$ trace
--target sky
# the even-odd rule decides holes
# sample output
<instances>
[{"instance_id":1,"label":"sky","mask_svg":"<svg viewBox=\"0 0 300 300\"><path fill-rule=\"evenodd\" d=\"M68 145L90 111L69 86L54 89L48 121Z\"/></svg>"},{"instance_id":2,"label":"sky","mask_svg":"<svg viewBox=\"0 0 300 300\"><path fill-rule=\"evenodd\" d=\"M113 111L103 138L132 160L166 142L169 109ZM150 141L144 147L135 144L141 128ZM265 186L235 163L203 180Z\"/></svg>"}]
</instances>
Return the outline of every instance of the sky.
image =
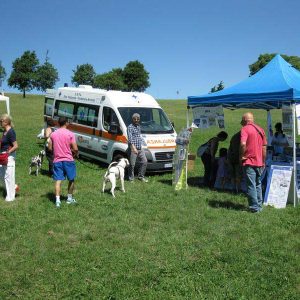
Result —
<instances>
[{"instance_id":1,"label":"sky","mask_svg":"<svg viewBox=\"0 0 300 300\"><path fill-rule=\"evenodd\" d=\"M255 62L261 53L276 53L300 56L300 43L299 22L300 0L187 0L183 1L157 0L0 0L0 59L6 71L8 79L12 69L12 62L27 50L35 51L41 64L45 61L47 50L50 64L51 62L58 71L60 79L56 85L56 89L66 83L71 86L71 78L77 65L88 63L93 66L97 74L107 72L114 68L124 68L129 61L137 60L141 62L149 73L150 87L145 91L158 99L185 99L189 96L205 94L222 80L226 88L249 76L249 65ZM6 80L2 85L4 92L19 92L7 86Z\"/></svg>"}]
</instances>

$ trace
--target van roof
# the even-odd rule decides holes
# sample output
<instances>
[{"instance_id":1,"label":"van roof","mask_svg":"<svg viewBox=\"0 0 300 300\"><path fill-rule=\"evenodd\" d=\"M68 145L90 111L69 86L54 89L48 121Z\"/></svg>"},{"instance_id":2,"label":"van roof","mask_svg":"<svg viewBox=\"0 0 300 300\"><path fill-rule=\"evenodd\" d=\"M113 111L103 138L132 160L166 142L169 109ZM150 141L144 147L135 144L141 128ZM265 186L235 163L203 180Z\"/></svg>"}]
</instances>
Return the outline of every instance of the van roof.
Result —
<instances>
[{"instance_id":1,"label":"van roof","mask_svg":"<svg viewBox=\"0 0 300 300\"><path fill-rule=\"evenodd\" d=\"M71 93L81 93L81 96L88 94L90 94L97 98L101 96L105 96L104 104L106 101L118 107L134 107L138 106L149 107L160 107L156 100L150 95L145 93L139 92L126 92L110 90L109 91L101 89L95 88L90 87L92 86L84 86L80 85L79 87L63 87L58 89L58 91L64 93L64 92Z\"/></svg>"}]
</instances>

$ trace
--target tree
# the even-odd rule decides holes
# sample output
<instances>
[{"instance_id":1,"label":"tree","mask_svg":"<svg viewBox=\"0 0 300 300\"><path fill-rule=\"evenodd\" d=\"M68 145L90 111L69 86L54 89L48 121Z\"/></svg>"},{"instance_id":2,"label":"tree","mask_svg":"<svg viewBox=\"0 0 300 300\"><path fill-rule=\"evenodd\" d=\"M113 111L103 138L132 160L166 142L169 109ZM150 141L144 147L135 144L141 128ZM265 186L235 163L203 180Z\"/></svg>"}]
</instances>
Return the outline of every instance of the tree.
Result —
<instances>
[{"instance_id":1,"label":"tree","mask_svg":"<svg viewBox=\"0 0 300 300\"><path fill-rule=\"evenodd\" d=\"M49 88L54 88L55 84L59 80L58 76L58 72L56 68L50 63L49 63L47 58L46 57L46 62L42 65L38 66L36 71L35 86L38 90L45 91Z\"/></svg>"},{"instance_id":2,"label":"tree","mask_svg":"<svg viewBox=\"0 0 300 300\"><path fill-rule=\"evenodd\" d=\"M259 55L259 56L257 61L250 65L249 64L250 76L252 76L253 75L265 66L268 62L272 60L276 54L272 53L273 54L266 53ZM286 61L293 65L296 69L300 70L300 57L296 56L293 56L281 55Z\"/></svg>"},{"instance_id":3,"label":"tree","mask_svg":"<svg viewBox=\"0 0 300 300\"><path fill-rule=\"evenodd\" d=\"M223 81L219 81L221 82L217 85L215 86L212 87L214 88L211 88L210 93L213 93L224 89L224 85Z\"/></svg>"},{"instance_id":4,"label":"tree","mask_svg":"<svg viewBox=\"0 0 300 300\"><path fill-rule=\"evenodd\" d=\"M210 91L210 93L212 93L216 92L216 86L213 86Z\"/></svg>"},{"instance_id":5,"label":"tree","mask_svg":"<svg viewBox=\"0 0 300 300\"><path fill-rule=\"evenodd\" d=\"M127 91L134 91L143 92L150 86L149 79L149 74L145 69L143 64L136 60L137 61L130 61L125 67L123 71L124 81L126 88Z\"/></svg>"},{"instance_id":6,"label":"tree","mask_svg":"<svg viewBox=\"0 0 300 300\"><path fill-rule=\"evenodd\" d=\"M2 82L6 77L6 73L5 69L2 65L2 63L0 60L0 87L2 86Z\"/></svg>"},{"instance_id":7,"label":"tree","mask_svg":"<svg viewBox=\"0 0 300 300\"><path fill-rule=\"evenodd\" d=\"M221 82L217 85L217 91L223 90L224 89L224 85L223 81L219 81Z\"/></svg>"},{"instance_id":8,"label":"tree","mask_svg":"<svg viewBox=\"0 0 300 300\"><path fill-rule=\"evenodd\" d=\"M76 70L73 70L74 75L73 76L71 80L76 86L81 85L91 85L93 86L96 74L92 65L90 64L84 64L80 65L77 65Z\"/></svg>"},{"instance_id":9,"label":"tree","mask_svg":"<svg viewBox=\"0 0 300 300\"><path fill-rule=\"evenodd\" d=\"M26 96L25 92L32 90L35 86L34 87L36 72L36 70L39 64L39 60L36 56L35 51L25 51L21 57L16 59L13 63L12 67L13 69L10 76L8 80L8 84L10 87L14 87L22 91L23 91L23 98L27 97Z\"/></svg>"},{"instance_id":10,"label":"tree","mask_svg":"<svg viewBox=\"0 0 300 300\"><path fill-rule=\"evenodd\" d=\"M122 90L120 91L126 90L126 86L124 82L123 75L123 71L120 67L116 69L112 69L112 71L105 73L96 75L94 81L94 87L100 88L108 90Z\"/></svg>"}]
</instances>

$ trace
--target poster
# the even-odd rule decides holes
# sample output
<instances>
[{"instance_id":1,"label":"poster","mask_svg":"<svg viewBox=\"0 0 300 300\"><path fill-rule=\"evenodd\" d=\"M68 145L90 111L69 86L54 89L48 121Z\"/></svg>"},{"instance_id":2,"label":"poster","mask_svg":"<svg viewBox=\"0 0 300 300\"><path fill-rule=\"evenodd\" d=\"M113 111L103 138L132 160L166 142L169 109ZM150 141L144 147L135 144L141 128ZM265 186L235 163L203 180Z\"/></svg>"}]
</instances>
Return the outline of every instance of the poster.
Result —
<instances>
[{"instance_id":1,"label":"poster","mask_svg":"<svg viewBox=\"0 0 300 300\"><path fill-rule=\"evenodd\" d=\"M269 174L268 178L267 187L265 195L264 204L272 206L276 208L285 208L287 201L291 182L293 166L287 166L271 165Z\"/></svg>"},{"instance_id":2,"label":"poster","mask_svg":"<svg viewBox=\"0 0 300 300\"><path fill-rule=\"evenodd\" d=\"M293 110L291 105L282 105L282 129L286 136L290 147L293 147Z\"/></svg>"},{"instance_id":3,"label":"poster","mask_svg":"<svg viewBox=\"0 0 300 300\"><path fill-rule=\"evenodd\" d=\"M297 128L297 132L299 136L300 134L300 104L296 104L296 112Z\"/></svg>"},{"instance_id":4,"label":"poster","mask_svg":"<svg viewBox=\"0 0 300 300\"><path fill-rule=\"evenodd\" d=\"M209 107L194 107L193 110L193 123L199 128L208 128L214 126L216 126L220 128L225 128L224 113L223 108L220 104L219 106Z\"/></svg>"}]
</instances>

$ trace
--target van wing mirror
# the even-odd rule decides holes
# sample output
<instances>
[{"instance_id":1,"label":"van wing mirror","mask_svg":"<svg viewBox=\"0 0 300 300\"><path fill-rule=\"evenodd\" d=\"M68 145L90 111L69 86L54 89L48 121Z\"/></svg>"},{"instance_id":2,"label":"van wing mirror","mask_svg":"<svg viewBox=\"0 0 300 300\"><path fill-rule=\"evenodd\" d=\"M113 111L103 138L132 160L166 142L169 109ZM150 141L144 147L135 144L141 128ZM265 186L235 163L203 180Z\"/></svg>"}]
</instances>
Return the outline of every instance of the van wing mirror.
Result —
<instances>
[{"instance_id":1,"label":"van wing mirror","mask_svg":"<svg viewBox=\"0 0 300 300\"><path fill-rule=\"evenodd\" d=\"M122 133L121 129L120 128L119 124L118 124L114 122L110 123L110 124L108 132L111 134L118 134Z\"/></svg>"}]
</instances>

